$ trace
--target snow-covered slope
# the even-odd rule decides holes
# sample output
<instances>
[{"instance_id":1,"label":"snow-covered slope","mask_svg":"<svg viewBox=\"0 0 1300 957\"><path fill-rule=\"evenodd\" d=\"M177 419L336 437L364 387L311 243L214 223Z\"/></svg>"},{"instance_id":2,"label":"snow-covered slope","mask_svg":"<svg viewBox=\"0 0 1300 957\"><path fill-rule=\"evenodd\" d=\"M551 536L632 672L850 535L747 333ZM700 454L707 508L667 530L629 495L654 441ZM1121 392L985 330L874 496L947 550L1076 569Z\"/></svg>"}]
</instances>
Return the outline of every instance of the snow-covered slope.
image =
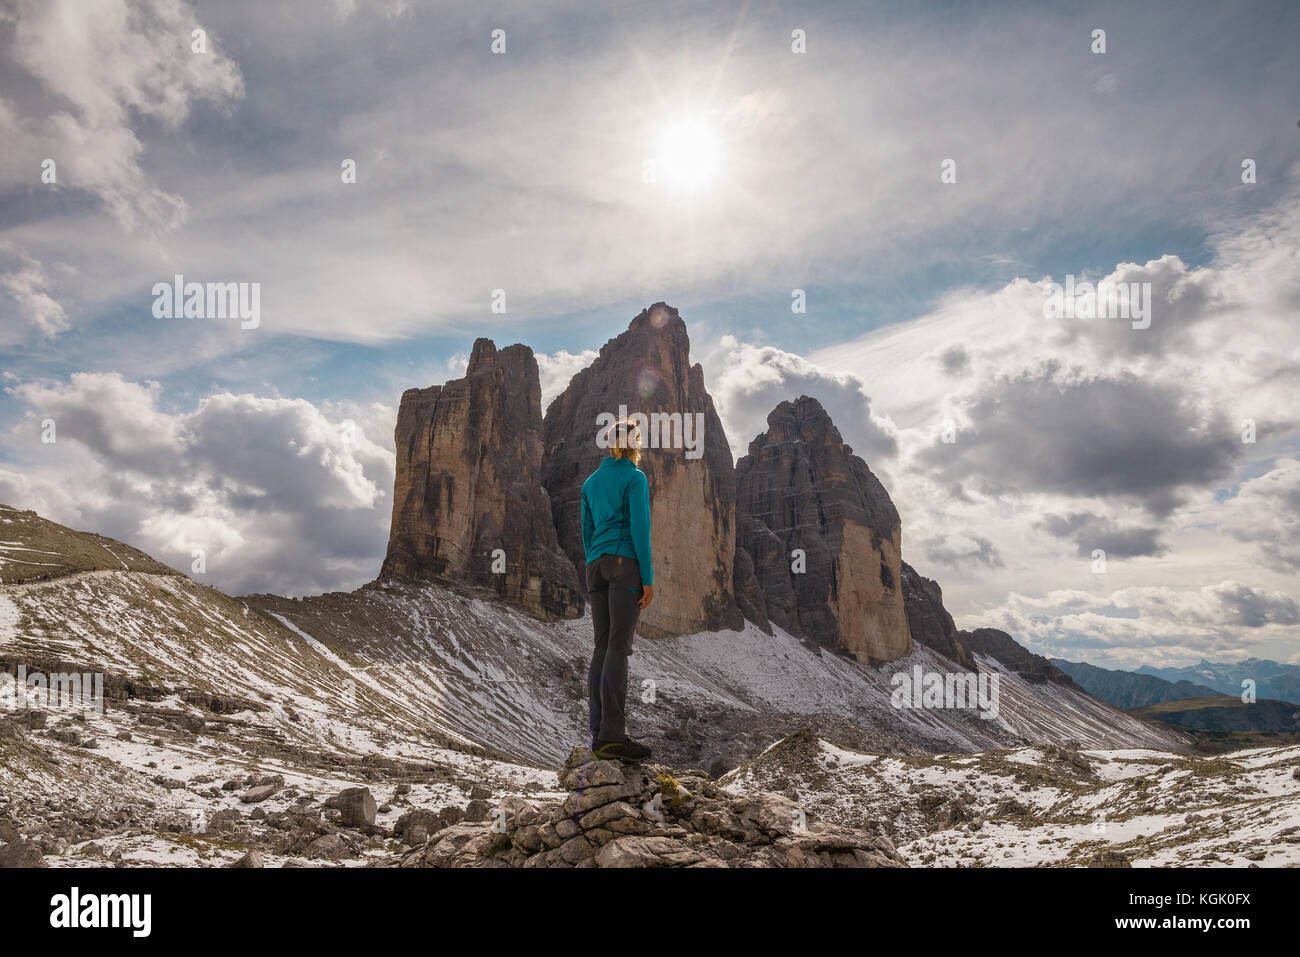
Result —
<instances>
[{"instance_id":1,"label":"snow-covered slope","mask_svg":"<svg viewBox=\"0 0 1300 957\"><path fill-rule=\"evenodd\" d=\"M118 851L126 863L227 863L251 845L293 861L328 811L321 808L341 788L362 784L375 789L379 829L348 863L393 861L397 818L411 809L463 808L473 798L538 797L557 787L553 769L585 737L585 677L590 621L542 622L471 594L442 587L392 582L301 601L259 596L235 599L149 563L148 558L103 539L58 552L61 533L42 532L54 576L0 584L0 669L102 671L108 709L84 715L48 709L43 726L28 723L15 737L14 687L0 687L0 833L10 818L38 837L50 863L99 862ZM1253 860L1287 856L1295 803L1287 750L1198 760L1178 755L1186 743L1177 732L1137 720L1065 685L1028 681L987 657L978 666L999 678L998 718L986 721L970 709L905 709L890 706L891 676L916 670L944 673L955 666L926 647L879 670L756 628L639 643L632 661L631 722L654 746L660 761L713 771L742 766L726 780L733 787L795 788L812 815L880 818L908 857L920 863L1078 862L1095 844L1085 835L1100 807L1122 824L1122 844L1150 851L1152 861L1200 860L1230 835L1211 820L1178 824L1177 814L1223 808L1244 836L1230 853ZM817 744L807 780L764 750L803 727ZM280 790L250 806L240 799L247 789L271 779ZM970 791L972 809L943 811L943 798ZM995 812L1003 797L1016 797L1032 814ZM1075 768L1078 747L1096 772Z\"/></svg>"},{"instance_id":2,"label":"snow-covered slope","mask_svg":"<svg viewBox=\"0 0 1300 957\"><path fill-rule=\"evenodd\" d=\"M1300 746L1265 748L1207 757L1140 749L1102 751L1042 746L965 755L895 756L858 753L803 734L781 741L759 757L725 776L720 783L733 793L779 790L812 817L885 832L912 866L1070 866L1086 864L1100 852L1120 853L1135 866L1276 866L1300 863Z\"/></svg>"},{"instance_id":3,"label":"snow-covered slope","mask_svg":"<svg viewBox=\"0 0 1300 957\"><path fill-rule=\"evenodd\" d=\"M0 587L0 658L10 664L58 659L111 676L184 693L254 703L267 726L287 742L339 748L348 753L416 757L427 745L455 746L550 768L585 738L585 672L590 643L590 619L544 623L503 605L437 585L385 582L352 592L297 601L261 595L238 600L172 573L101 568ZM896 674L956 672L954 664L925 647L878 670L837 654L810 648L779 630L771 637L750 626L743 631L704 633L661 641L639 640L632 661L631 722L667 759L696 766L728 768L803 725L817 726L850 746L902 753L969 751L1031 743L1073 741L1085 747L1183 748L1186 741L1175 732L1141 721L1069 687L1026 680L988 657L979 660L981 670L999 677L998 717L990 721L964 708L892 708L890 678Z\"/></svg>"}]
</instances>

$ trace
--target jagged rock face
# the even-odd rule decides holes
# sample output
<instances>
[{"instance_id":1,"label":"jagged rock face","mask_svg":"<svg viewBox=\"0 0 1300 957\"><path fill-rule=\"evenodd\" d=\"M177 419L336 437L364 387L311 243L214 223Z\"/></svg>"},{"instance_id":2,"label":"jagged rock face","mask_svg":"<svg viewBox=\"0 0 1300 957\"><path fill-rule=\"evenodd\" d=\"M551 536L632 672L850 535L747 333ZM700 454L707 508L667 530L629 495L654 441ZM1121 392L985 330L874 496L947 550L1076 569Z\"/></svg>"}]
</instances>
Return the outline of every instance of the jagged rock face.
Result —
<instances>
[{"instance_id":1,"label":"jagged rock face","mask_svg":"<svg viewBox=\"0 0 1300 957\"><path fill-rule=\"evenodd\" d=\"M519 344L497 350L490 339L477 339L464 378L428 388L409 390L402 395L395 434L397 457L392 526L382 575L462 583L490 588L506 600L544 618L577 617L583 612L583 594L573 567L556 543L549 499L540 482L542 450L539 373L531 348Z\"/></svg>"},{"instance_id":2,"label":"jagged rock face","mask_svg":"<svg viewBox=\"0 0 1300 957\"><path fill-rule=\"evenodd\" d=\"M627 764L596 759L587 748L575 748L560 774L561 785L570 791L564 802L539 806L514 796L501 801L498 828L489 823L456 823L431 834L424 846L405 855L401 867L891 867L907 865L884 834L815 821L786 796L764 792L738 797L722 789L700 771L679 772L656 765Z\"/></svg>"},{"instance_id":3,"label":"jagged rock face","mask_svg":"<svg viewBox=\"0 0 1300 957\"><path fill-rule=\"evenodd\" d=\"M750 517L737 514L737 538L733 574L734 595L743 617L748 621L753 622L766 633L771 636L772 632L766 609L766 598L759 585L752 556L743 546L744 530L753 524L754 520Z\"/></svg>"},{"instance_id":4,"label":"jagged rock face","mask_svg":"<svg viewBox=\"0 0 1300 957\"><path fill-rule=\"evenodd\" d=\"M542 482L549 494L559 543L579 571L586 565L581 540L581 484L609 452L597 446L598 416L619 414L622 405L631 413L668 413L703 422L703 435L689 433L702 454L689 458L686 448L652 447L652 435L644 435L645 450L640 463L649 480L656 593L654 603L641 615L637 633L650 638L670 637L708 630L743 628L743 618L735 600L735 480L728 442L706 386L701 365L689 363L689 339L684 321L673 308L659 302L636 316L625 333L605 343L594 363L577 374L547 409L544 425L547 457Z\"/></svg>"},{"instance_id":5,"label":"jagged rock face","mask_svg":"<svg viewBox=\"0 0 1300 957\"><path fill-rule=\"evenodd\" d=\"M910 634L913 640L922 643L966 668L975 669L975 663L969 652L959 639L955 623L943 604L941 589L937 582L920 575L908 563L902 562L901 569L905 610Z\"/></svg>"},{"instance_id":6,"label":"jagged rock face","mask_svg":"<svg viewBox=\"0 0 1300 957\"><path fill-rule=\"evenodd\" d=\"M750 444L748 454L737 463L737 512L741 546L750 554L769 620L797 636L846 649L862 660L880 664L908 654L911 647L901 581L901 530L899 517L885 489L860 457L854 456L817 400L803 396L793 402L781 402L768 417L768 429ZM796 572L793 551L802 549L807 566Z\"/></svg>"},{"instance_id":7,"label":"jagged rock face","mask_svg":"<svg viewBox=\"0 0 1300 957\"><path fill-rule=\"evenodd\" d=\"M992 657L1027 680L1035 682L1050 682L1082 691L1072 678L1054 665L1046 658L1033 653L1021 645L1005 632L990 628L979 628L972 631L959 631L959 638L971 652Z\"/></svg>"}]
</instances>

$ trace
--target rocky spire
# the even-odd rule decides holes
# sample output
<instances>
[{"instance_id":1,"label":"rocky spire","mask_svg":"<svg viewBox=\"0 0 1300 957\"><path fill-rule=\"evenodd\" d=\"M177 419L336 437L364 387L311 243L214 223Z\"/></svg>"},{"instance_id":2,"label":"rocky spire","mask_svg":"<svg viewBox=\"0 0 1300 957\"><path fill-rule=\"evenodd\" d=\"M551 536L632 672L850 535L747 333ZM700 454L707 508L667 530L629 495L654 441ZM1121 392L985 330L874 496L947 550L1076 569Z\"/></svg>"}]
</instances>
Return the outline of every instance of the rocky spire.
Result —
<instances>
[{"instance_id":1,"label":"rocky spire","mask_svg":"<svg viewBox=\"0 0 1300 957\"><path fill-rule=\"evenodd\" d=\"M581 484L607 454L596 442L601 416L618 416L624 406L628 413L659 414L668 427L647 429L646 445L658 438L662 447L645 449L641 464L649 479L652 513L652 553L658 590L654 604L642 615L638 631L648 637L666 637L744 625L734 597L735 521L735 479L729 446L705 383L701 365L690 365L688 331L677 310L660 301L639 314L624 333L606 343L591 366L579 372L546 410L544 429L546 449L543 483L549 493L559 544L579 570L585 565L581 541Z\"/></svg>"},{"instance_id":2,"label":"rocky spire","mask_svg":"<svg viewBox=\"0 0 1300 957\"><path fill-rule=\"evenodd\" d=\"M577 617L583 610L583 593L571 563L557 545L548 497L540 482L542 451L539 370L531 348L517 344L498 350L490 339L477 339L464 377L424 389L410 389L402 395L395 434L397 456L392 525L382 575L470 584L490 588L504 599L542 617Z\"/></svg>"},{"instance_id":3,"label":"rocky spire","mask_svg":"<svg viewBox=\"0 0 1300 957\"><path fill-rule=\"evenodd\" d=\"M885 489L860 457L853 455L818 400L803 395L793 402L781 402L768 417L768 430L756 438L736 467L739 544L751 557L768 619L796 636L844 648L863 661L886 662L910 653L911 645L901 579L901 532L899 516Z\"/></svg>"}]
</instances>

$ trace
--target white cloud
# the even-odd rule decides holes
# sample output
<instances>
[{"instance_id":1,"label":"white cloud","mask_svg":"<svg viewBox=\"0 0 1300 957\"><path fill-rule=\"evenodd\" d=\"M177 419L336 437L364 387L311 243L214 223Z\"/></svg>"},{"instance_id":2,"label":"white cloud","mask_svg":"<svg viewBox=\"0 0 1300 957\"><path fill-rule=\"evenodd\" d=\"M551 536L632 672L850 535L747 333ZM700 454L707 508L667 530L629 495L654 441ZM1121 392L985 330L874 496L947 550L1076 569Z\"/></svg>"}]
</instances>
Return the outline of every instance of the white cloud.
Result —
<instances>
[{"instance_id":1,"label":"white cloud","mask_svg":"<svg viewBox=\"0 0 1300 957\"><path fill-rule=\"evenodd\" d=\"M60 187L87 190L97 197L124 229L172 230L184 220L188 209L184 198L155 184L143 166L144 146L132 125L142 118L176 129L200 100L224 106L244 93L239 68L219 49L216 37L208 34L206 53L191 52L191 31L204 28L191 5L180 0L19 0L8 17L13 22L12 60L40 81L49 99L21 117L12 103L0 102L0 124L15 153L30 162L13 166L0 185L37 181L36 157L55 159Z\"/></svg>"},{"instance_id":2,"label":"white cloud","mask_svg":"<svg viewBox=\"0 0 1300 957\"><path fill-rule=\"evenodd\" d=\"M1018 637L1038 652L1051 656L1077 659L1081 654L1095 663L1109 663L1129 669L1143 663L1157 665L1191 658L1244 656L1255 642L1288 637L1300 622L1300 607L1292 597L1280 591L1258 588L1231 579L1195 588L1152 586L1125 588L1097 594L1072 590L1052 591L1039 598L1013 592L1003 604L973 618L968 627L996 627Z\"/></svg>"},{"instance_id":3,"label":"white cloud","mask_svg":"<svg viewBox=\"0 0 1300 957\"><path fill-rule=\"evenodd\" d=\"M198 20L186 4L24 0L19 9L17 60L47 85L55 105L12 102L26 141L7 186L30 185L45 144L75 165L61 183L94 190L123 222L187 223L168 238L168 259L184 271L263 281L273 330L350 341L390 340L486 316L490 289L508 290L512 313L550 319L650 288L678 302L775 286L823 291L845 281L916 283L923 265L1035 255L1036 223L1062 242L1093 242L1100 223L1113 235L1159 220L1181 225L1230 210L1236 198L1202 188L1221 172L1218 161L1291 106L1281 87L1262 85L1244 111L1230 83L1196 68L1159 29L1141 62L1114 68L1142 97L1095 96L1092 62L1081 56L1069 69L1040 36L1079 29L1072 14L1036 11L1032 19L966 14L969 42L956 49L924 12L890 25L886 43L870 10L822 11L804 24L816 41L805 58L773 42L780 16L756 15L737 23L728 12L702 6L682 22L645 6L614 22L597 18L577 49L566 19L586 11L580 3L500 5L512 52L492 57L485 22L469 21L480 34L443 30L438 6L341 2L347 25L302 1L283 17L261 17L253 8L205 8L203 14L240 39L238 67L212 32L207 56L192 55L185 41ZM723 144L723 172L715 187L690 202L641 181L642 163L664 128L693 110L712 116ZM72 245L68 259L85 270L84 300L108 298L89 262L110 261L139 286L159 279L156 259L98 234L75 221L41 223L42 241ZM227 106L243 94L241 68L259 79L261 96L225 123L196 104ZM1077 146L1080 129L1108 129L1105 164ZM951 154L961 163L956 187L938 184L938 159ZM1214 124L1151 125L1146 116L1214 115ZM345 188L336 175L342 157L358 159L359 181ZM1016 68L989 71L990 57L1002 57ZM358 49L385 49L383 59L358 55ZM178 136L174 123L200 117Z\"/></svg>"},{"instance_id":4,"label":"white cloud","mask_svg":"<svg viewBox=\"0 0 1300 957\"><path fill-rule=\"evenodd\" d=\"M79 374L62 383L21 383L7 388L30 412L15 431L13 446L27 457L24 471L0 470L0 499L76 527L86 527L123 540L188 573L194 548L206 551L207 582L229 591L276 591L289 594L354 587L375 577L386 546L395 458L391 449L392 409L383 406L333 407L329 416L306 400L216 393L204 397L190 413L166 410L158 384L130 382L113 373ZM53 445L39 444L40 420L54 418L58 437Z\"/></svg>"},{"instance_id":5,"label":"white cloud","mask_svg":"<svg viewBox=\"0 0 1300 957\"><path fill-rule=\"evenodd\" d=\"M50 294L50 280L42 263L20 250L15 251L20 264L11 271L0 274L0 287L15 301L20 311L39 331L43 337L51 338L69 327L68 318L62 306ZM0 251L14 251L12 244L0 241Z\"/></svg>"},{"instance_id":6,"label":"white cloud","mask_svg":"<svg viewBox=\"0 0 1300 957\"><path fill-rule=\"evenodd\" d=\"M565 390L573 376L593 362L598 356L597 350L587 349L574 354L566 350L560 350L552 354L540 353L534 354L538 363L541 388L541 406L544 413L550 402Z\"/></svg>"},{"instance_id":7,"label":"white cloud","mask_svg":"<svg viewBox=\"0 0 1300 957\"><path fill-rule=\"evenodd\" d=\"M1224 502L1221 511L1221 527L1233 538L1256 546L1262 562L1274 568L1294 574L1300 567L1300 461L1295 458L1278 459L1273 468L1264 474L1241 483L1236 495Z\"/></svg>"},{"instance_id":8,"label":"white cloud","mask_svg":"<svg viewBox=\"0 0 1300 957\"><path fill-rule=\"evenodd\" d=\"M742 343L733 336L723 336L713 349L705 350L704 363L709 372L707 383L736 459L746 454L750 442L766 429L767 415L781 402L807 394L819 400L846 441L876 472L886 467L897 449L892 423L874 414L866 383L854 373L829 370L801 356L774 347Z\"/></svg>"}]
</instances>

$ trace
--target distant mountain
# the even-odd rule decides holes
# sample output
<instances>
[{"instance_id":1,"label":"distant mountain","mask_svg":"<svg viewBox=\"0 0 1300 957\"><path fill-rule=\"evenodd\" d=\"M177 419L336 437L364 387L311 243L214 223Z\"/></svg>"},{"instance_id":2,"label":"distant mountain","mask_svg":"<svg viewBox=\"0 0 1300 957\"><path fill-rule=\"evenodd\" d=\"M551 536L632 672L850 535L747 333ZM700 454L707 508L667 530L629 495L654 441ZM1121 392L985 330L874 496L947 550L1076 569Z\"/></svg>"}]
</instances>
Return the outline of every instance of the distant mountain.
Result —
<instances>
[{"instance_id":1,"label":"distant mountain","mask_svg":"<svg viewBox=\"0 0 1300 957\"><path fill-rule=\"evenodd\" d=\"M36 843L9 840L0 806L0 853L62 859L106 837L105 820L128 832L211 833L274 858L392 862L411 831L430 835L485 821L491 800L540 800L562 783L553 771L587 736L586 670L592 643L591 617L566 560L582 559L573 510L582 478L600 460L593 435L598 412L643 402L652 413L700 416L707 437L699 458L649 449L654 560L664 586L637 639L628 706L631 727L660 760L703 779L739 767L796 730L878 760L1041 747L1047 760L1087 766L1077 749L1159 752L1163 761L1181 762L1195 739L1169 724L1125 712L1088 693L1062 670L996 629L957 630L937 584L902 562L900 521L887 493L811 397L779 404L736 479L721 426L677 312L661 302L642 313L552 405L540 423L538 369L529 349L477 341L465 378L404 395L396 433L398 455L391 543L379 580L359 589L295 600L271 595L227 596L112 540L67 529L28 511L0 507L0 680L23 672L100 673L108 705L102 713L66 717L53 707L18 706L18 683L0 687L0 747L0 794ZM51 768L72 806L87 809L87 826L66 838L51 832ZM180 841L126 846L125 854L175 862ZM362 782L385 785L382 797L355 801ZM270 801L260 818L245 805Z\"/></svg>"},{"instance_id":2,"label":"distant mountain","mask_svg":"<svg viewBox=\"0 0 1300 957\"><path fill-rule=\"evenodd\" d=\"M1300 704L1300 665L1285 664L1266 659L1251 658L1235 663L1219 663L1203 660L1196 665L1179 668L1158 668L1143 665L1134 673L1154 676L1169 681L1186 680L1200 684L1220 694L1240 696L1243 690L1242 682L1247 679L1255 681L1255 694L1258 699L1270 698Z\"/></svg>"},{"instance_id":3,"label":"distant mountain","mask_svg":"<svg viewBox=\"0 0 1300 957\"><path fill-rule=\"evenodd\" d=\"M1149 707L1135 709L1134 712L1148 718L1196 730L1226 732L1300 733L1300 708L1290 702L1262 699L1244 704L1238 696L1214 696L1167 702Z\"/></svg>"},{"instance_id":4,"label":"distant mountain","mask_svg":"<svg viewBox=\"0 0 1300 957\"><path fill-rule=\"evenodd\" d=\"M654 561L664 586L641 624L633 677L656 686L645 708L630 702L633 724L661 756L687 767L727 770L797 726L838 734L846 746L891 753L965 752L1033 743L1183 751L1191 740L1096 700L1050 663L993 628L957 632L937 584L901 563L902 528L888 493L813 397L779 403L736 469L699 364L691 364L686 323L662 301L640 313L541 415L538 368L530 348L477 340L464 378L404 393L395 434L398 455L390 548L378 581L361 589L295 601L265 594L236 599L197 585L131 548L62 528L29 512L2 510L4 582L0 605L1 665L33 656L104 667L128 683L143 678L189 693L248 699L270 687L339 721L349 706L378 734L453 742L511 761L552 767L586 736L585 670L593 632L569 560L581 562L579 487L601 458L594 427L602 415L647 412L668 418L666 433L652 428L644 465L650 479ZM263 673L256 661L291 661L309 647L301 674ZM980 680L1001 700L983 713L963 693ZM899 685L918 688L915 708L900 705ZM104 607L86 608L85 588L102 590Z\"/></svg>"},{"instance_id":5,"label":"distant mountain","mask_svg":"<svg viewBox=\"0 0 1300 957\"><path fill-rule=\"evenodd\" d=\"M1122 709L1140 708L1172 701L1215 696L1218 692L1214 689L1185 680L1168 680L1148 674L1101 668L1089 664L1051 658L1051 663L1074 680L1083 690Z\"/></svg>"}]
</instances>

